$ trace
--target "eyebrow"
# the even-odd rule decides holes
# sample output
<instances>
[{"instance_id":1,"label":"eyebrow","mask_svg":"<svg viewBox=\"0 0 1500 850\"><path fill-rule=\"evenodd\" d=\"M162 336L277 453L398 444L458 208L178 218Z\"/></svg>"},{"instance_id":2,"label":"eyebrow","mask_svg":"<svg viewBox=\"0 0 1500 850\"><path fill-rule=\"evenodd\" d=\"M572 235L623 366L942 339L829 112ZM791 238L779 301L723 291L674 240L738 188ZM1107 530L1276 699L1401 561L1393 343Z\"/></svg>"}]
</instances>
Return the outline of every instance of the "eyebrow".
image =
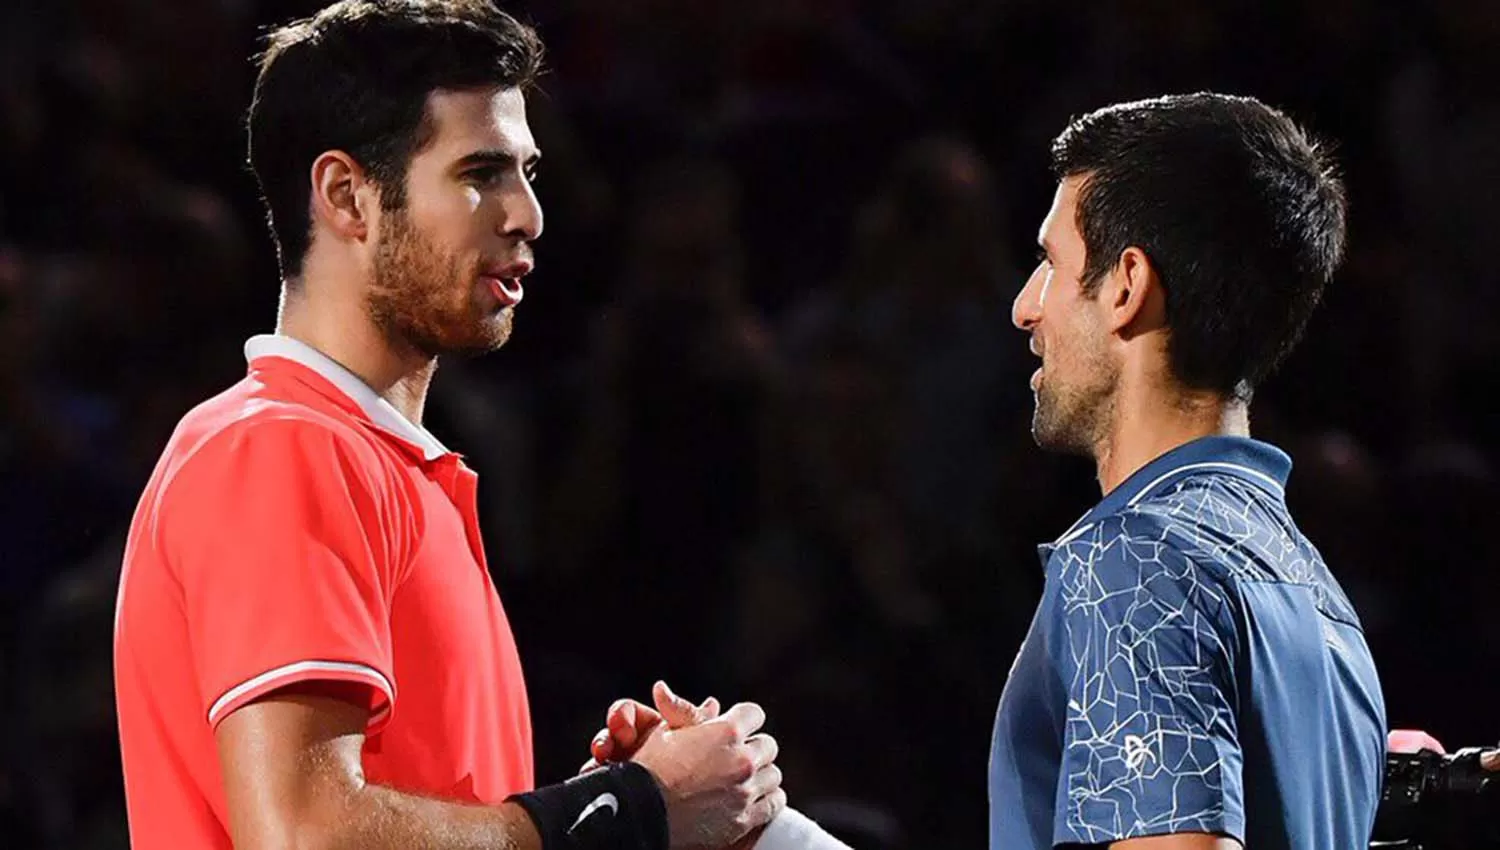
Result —
<instances>
[{"instance_id":1,"label":"eyebrow","mask_svg":"<svg viewBox=\"0 0 1500 850\"><path fill-rule=\"evenodd\" d=\"M501 168L508 168L516 164L516 157L511 153L498 149L483 149L471 153L457 160L453 166L453 170L462 170L478 166L489 166ZM527 168L535 166L541 158L541 151L533 151L529 157L524 161L523 166Z\"/></svg>"}]
</instances>

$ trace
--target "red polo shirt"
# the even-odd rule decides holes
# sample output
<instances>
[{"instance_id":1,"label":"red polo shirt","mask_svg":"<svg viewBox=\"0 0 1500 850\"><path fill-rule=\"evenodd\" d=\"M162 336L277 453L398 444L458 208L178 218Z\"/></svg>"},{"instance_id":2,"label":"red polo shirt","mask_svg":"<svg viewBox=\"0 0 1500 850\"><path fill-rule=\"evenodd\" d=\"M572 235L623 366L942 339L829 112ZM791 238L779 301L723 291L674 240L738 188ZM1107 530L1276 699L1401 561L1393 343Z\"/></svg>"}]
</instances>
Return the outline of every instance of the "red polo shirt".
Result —
<instances>
[{"instance_id":1,"label":"red polo shirt","mask_svg":"<svg viewBox=\"0 0 1500 850\"><path fill-rule=\"evenodd\" d=\"M115 623L116 693L131 841L135 848L232 847L214 734L217 723L241 706L280 687L306 680L336 680L366 685L372 715L362 758L368 780L416 793L469 802L496 803L533 785L531 727L520 662L504 610L488 573L476 516L476 475L428 434L403 418L349 372L312 349L285 337L257 337L246 345L250 366L246 379L187 414L176 429L138 505L127 544Z\"/></svg>"}]
</instances>

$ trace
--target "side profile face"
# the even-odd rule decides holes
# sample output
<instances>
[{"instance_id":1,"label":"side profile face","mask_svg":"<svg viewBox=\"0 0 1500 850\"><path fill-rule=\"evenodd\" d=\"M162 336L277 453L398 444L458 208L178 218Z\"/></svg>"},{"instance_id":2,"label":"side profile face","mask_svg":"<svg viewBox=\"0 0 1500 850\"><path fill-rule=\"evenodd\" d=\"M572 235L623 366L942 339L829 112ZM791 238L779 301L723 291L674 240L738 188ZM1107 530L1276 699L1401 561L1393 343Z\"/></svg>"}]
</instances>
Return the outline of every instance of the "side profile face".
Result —
<instances>
[{"instance_id":1,"label":"side profile face","mask_svg":"<svg viewBox=\"0 0 1500 850\"><path fill-rule=\"evenodd\" d=\"M1076 217L1079 193L1087 175L1064 178L1057 187L1051 207L1041 225L1039 262L1013 303L1012 317L1014 325L1031 336L1031 351L1043 360L1030 383L1036 399L1032 430L1034 438L1040 447L1090 455L1105 435L1113 410L1114 391L1121 366L1111 351L1103 304L1082 283L1088 253Z\"/></svg>"},{"instance_id":2,"label":"side profile face","mask_svg":"<svg viewBox=\"0 0 1500 850\"><path fill-rule=\"evenodd\" d=\"M521 280L535 265L530 244L542 234L543 214L532 185L539 153L526 120L524 95L518 88L504 88L475 91L435 91L427 99L432 138L411 158L405 179L404 203L392 210L382 205L367 304L372 320L387 336L428 356L480 354L501 347L510 336L514 313L523 296Z\"/></svg>"}]
</instances>

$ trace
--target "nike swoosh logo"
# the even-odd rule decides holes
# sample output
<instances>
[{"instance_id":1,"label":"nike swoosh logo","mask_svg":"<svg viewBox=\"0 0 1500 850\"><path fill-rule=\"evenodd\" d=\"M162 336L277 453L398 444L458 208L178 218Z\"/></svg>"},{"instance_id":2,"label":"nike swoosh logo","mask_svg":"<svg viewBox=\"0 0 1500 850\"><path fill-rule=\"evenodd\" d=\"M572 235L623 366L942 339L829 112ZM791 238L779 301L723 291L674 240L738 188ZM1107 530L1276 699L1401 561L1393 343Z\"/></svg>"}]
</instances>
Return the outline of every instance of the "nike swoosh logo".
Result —
<instances>
[{"instance_id":1,"label":"nike swoosh logo","mask_svg":"<svg viewBox=\"0 0 1500 850\"><path fill-rule=\"evenodd\" d=\"M618 800L614 794L607 792L600 795L584 808L572 826L568 829L567 834L571 835L588 817L601 808L608 808L613 816L618 810Z\"/></svg>"}]
</instances>

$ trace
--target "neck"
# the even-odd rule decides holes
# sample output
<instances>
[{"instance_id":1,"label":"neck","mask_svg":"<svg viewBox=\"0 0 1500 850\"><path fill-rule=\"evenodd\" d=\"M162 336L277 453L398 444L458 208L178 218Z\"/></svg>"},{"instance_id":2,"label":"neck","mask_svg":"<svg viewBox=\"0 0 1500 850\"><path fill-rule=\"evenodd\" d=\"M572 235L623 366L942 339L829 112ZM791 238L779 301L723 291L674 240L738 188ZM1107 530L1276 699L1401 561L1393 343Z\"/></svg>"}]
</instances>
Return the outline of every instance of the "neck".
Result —
<instances>
[{"instance_id":1,"label":"neck","mask_svg":"<svg viewBox=\"0 0 1500 850\"><path fill-rule=\"evenodd\" d=\"M1124 386L1117 400L1109 431L1095 451L1097 475L1102 492L1107 494L1151 461L1182 445L1207 436L1249 436L1248 404L1216 393L1190 392L1158 387L1149 392L1132 393Z\"/></svg>"},{"instance_id":2,"label":"neck","mask_svg":"<svg viewBox=\"0 0 1500 850\"><path fill-rule=\"evenodd\" d=\"M332 296L334 292L355 292L355 288L336 288L306 277L296 285L284 282L276 332L311 346L340 364L362 380L413 424L420 426L428 390L436 367L436 360L392 341L376 327L358 298L340 299Z\"/></svg>"}]
</instances>

